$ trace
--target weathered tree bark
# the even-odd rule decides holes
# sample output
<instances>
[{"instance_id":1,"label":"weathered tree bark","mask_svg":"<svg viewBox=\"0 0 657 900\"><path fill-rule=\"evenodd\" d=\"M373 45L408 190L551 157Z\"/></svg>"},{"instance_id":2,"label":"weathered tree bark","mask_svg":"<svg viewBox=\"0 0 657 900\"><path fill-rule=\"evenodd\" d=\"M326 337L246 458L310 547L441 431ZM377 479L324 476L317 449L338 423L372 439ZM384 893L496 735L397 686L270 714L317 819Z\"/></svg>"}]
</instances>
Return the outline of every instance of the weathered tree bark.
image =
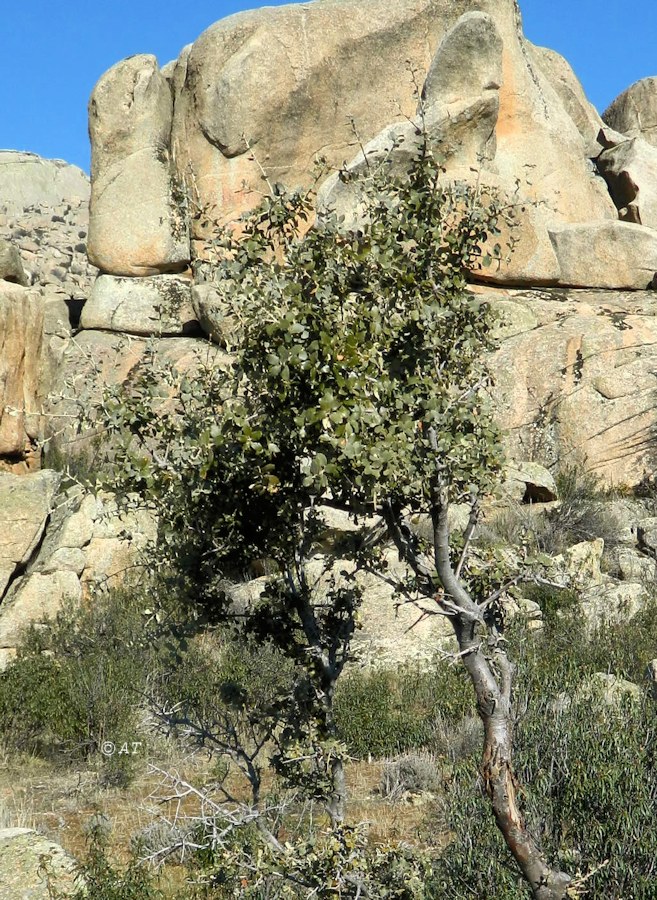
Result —
<instances>
[{"instance_id":1,"label":"weathered tree bark","mask_svg":"<svg viewBox=\"0 0 657 900\"><path fill-rule=\"evenodd\" d=\"M517 803L517 783L513 771L513 723L511 705L512 681L512 666L494 631L486 627L482 610L469 595L452 567L449 548L448 504L445 491L437 488L432 508L435 567L449 603L448 609L463 662L472 682L476 697L478 710L485 732L482 766L482 775L497 825L520 870L530 886L536 900L563 900L571 879L569 875L551 867L530 834ZM492 659L484 653L485 646Z\"/></svg>"}]
</instances>

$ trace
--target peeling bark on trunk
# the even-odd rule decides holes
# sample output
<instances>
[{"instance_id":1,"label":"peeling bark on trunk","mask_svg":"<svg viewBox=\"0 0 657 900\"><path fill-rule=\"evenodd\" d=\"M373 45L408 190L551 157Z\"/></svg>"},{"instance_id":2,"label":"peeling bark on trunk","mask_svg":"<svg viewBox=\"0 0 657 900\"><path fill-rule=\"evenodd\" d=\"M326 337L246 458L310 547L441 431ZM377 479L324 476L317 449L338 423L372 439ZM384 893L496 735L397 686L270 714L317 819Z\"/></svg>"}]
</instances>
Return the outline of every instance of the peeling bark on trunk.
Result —
<instances>
[{"instance_id":1,"label":"peeling bark on trunk","mask_svg":"<svg viewBox=\"0 0 657 900\"><path fill-rule=\"evenodd\" d=\"M513 724L511 704L512 684L512 666L494 631L486 626L481 608L472 600L452 567L449 548L448 504L443 490L436 491L432 511L435 562L437 574L450 601L451 619L463 662L472 682L477 701L478 711L484 725L485 736L481 771L485 787L498 826L511 853L537 900L563 900L571 880L570 876L550 866L530 834L517 803L517 783L513 770ZM492 656L491 660L484 654L484 645Z\"/></svg>"},{"instance_id":2,"label":"peeling bark on trunk","mask_svg":"<svg viewBox=\"0 0 657 900\"><path fill-rule=\"evenodd\" d=\"M431 507L434 541L434 569L445 593L436 595L430 562L413 547L406 534L407 528L402 516L389 504L382 510L390 534L402 557L411 565L422 588L429 596L432 592L443 613L450 618L459 647L459 654L472 682L485 735L481 771L496 823L522 874L530 886L535 900L564 900L571 878L568 874L551 867L529 832L517 803L517 783L513 770L513 723L511 703L512 687L512 667L495 628L487 625L483 608L473 601L459 577L462 560L455 572L450 557L450 538L447 493L439 483L435 489ZM473 529L474 513L466 534L464 557Z\"/></svg>"},{"instance_id":3,"label":"peeling bark on trunk","mask_svg":"<svg viewBox=\"0 0 657 900\"><path fill-rule=\"evenodd\" d=\"M454 627L464 663L472 682L476 694L478 710L485 732L481 772L496 822L511 853L537 900L563 900L571 880L569 875L549 866L540 849L531 836L517 804L517 792L518 784L513 771L513 725L511 709L511 667L504 651L497 651L496 660L500 668L499 686L488 661L479 647L481 642L474 640L472 635L464 635L461 623L454 621ZM475 631L469 626L466 631Z\"/></svg>"}]
</instances>

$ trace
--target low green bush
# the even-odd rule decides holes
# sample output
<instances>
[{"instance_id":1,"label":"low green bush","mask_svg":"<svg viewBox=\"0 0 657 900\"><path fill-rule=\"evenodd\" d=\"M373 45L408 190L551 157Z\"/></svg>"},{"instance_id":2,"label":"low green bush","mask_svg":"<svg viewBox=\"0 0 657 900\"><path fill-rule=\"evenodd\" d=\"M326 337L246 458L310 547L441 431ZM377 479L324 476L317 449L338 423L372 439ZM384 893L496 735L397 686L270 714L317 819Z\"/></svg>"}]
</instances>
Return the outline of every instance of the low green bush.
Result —
<instances>
[{"instance_id":1,"label":"low green bush","mask_svg":"<svg viewBox=\"0 0 657 900\"><path fill-rule=\"evenodd\" d=\"M417 665L408 664L397 669L354 671L344 676L339 683L335 699L335 715L339 737L346 745L350 754L360 758L380 758L415 749L432 748L438 736L436 731L446 723L451 727L473 711L473 700L467 677L461 668L441 661L426 671Z\"/></svg>"},{"instance_id":2,"label":"low green bush","mask_svg":"<svg viewBox=\"0 0 657 900\"><path fill-rule=\"evenodd\" d=\"M137 740L142 698L149 676L171 653L170 637L159 633L159 626L148 621L142 597L125 590L99 595L83 606L66 608L49 627L29 630L18 650L17 658L0 676L0 740L8 749L78 759L96 754L107 740L117 745ZM108 768L124 770L127 757L107 761ZM123 776L118 772L114 774L119 781Z\"/></svg>"},{"instance_id":3,"label":"low green bush","mask_svg":"<svg viewBox=\"0 0 657 900\"><path fill-rule=\"evenodd\" d=\"M68 893L64 895L51 885L49 889L49 896L54 900L129 900L165 900L168 895L158 888L156 879L151 870L133 859L125 865L116 864L108 857L106 842L102 834L94 830L90 834L86 855L78 862L77 869L76 888L73 894Z\"/></svg>"}]
</instances>

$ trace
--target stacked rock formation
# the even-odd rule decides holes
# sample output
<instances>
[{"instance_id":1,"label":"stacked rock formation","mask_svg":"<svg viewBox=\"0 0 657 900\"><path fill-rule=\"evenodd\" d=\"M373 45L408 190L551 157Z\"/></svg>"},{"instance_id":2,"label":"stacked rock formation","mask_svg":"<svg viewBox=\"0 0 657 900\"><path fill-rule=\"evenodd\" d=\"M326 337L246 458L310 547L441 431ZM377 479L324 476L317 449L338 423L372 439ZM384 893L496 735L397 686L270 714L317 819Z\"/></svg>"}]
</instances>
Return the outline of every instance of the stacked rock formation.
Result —
<instances>
[{"instance_id":1,"label":"stacked rock formation","mask_svg":"<svg viewBox=\"0 0 657 900\"><path fill-rule=\"evenodd\" d=\"M87 226L88 180L77 168L25 154L0 152L0 469L0 516L6 515L6 540L0 540L0 663L11 656L21 622L54 613L65 597L79 598L103 575L116 575L134 556L121 539L121 520L109 526L95 499L77 494L61 497L59 475L38 469L43 436L67 457L80 445L65 424L80 405L94 407L107 383L124 382L146 354L154 353L160 364L185 372L202 362L222 366L234 326L212 281L213 239L219 226L233 222L278 181L291 188L312 184L316 159L355 171L384 158L402 169L414 149L419 114L451 180L473 182L503 192L517 207L520 224L514 253L496 269L472 272L475 288L502 312L501 347L492 360L497 408L517 470L527 472L527 460L551 466L580 459L609 482L635 485L655 469L654 437L657 427L657 295L648 292L657 269L657 77L632 85L600 118L563 57L526 41L516 0L316 0L310 3L239 13L215 24L161 70L153 56L139 55L118 63L98 81L89 105L92 158L90 217ZM320 203L354 220L359 196L333 174L320 187ZM534 474L517 476L519 499L544 500ZM153 523L130 523L144 541ZM402 637L390 630L391 646Z\"/></svg>"},{"instance_id":2,"label":"stacked rock formation","mask_svg":"<svg viewBox=\"0 0 657 900\"><path fill-rule=\"evenodd\" d=\"M0 154L0 467L19 473L38 468L43 423L40 411L45 397L51 389L51 379L61 345L70 335L93 282L96 270L89 264L86 253L88 219L89 179L80 169L58 160L44 160L32 154L3 150Z\"/></svg>"},{"instance_id":3,"label":"stacked rock formation","mask_svg":"<svg viewBox=\"0 0 657 900\"><path fill-rule=\"evenodd\" d=\"M262 175L290 186L309 183L315 158L320 154L330 166L362 167L364 160L354 152L359 143L375 158L394 151L402 163L413 143L418 87L422 92L425 121L434 144L444 156L449 178L472 180L475 167L480 181L504 191L521 209L520 241L510 261L485 277L495 284L647 289L657 270L657 238L647 217L618 216L617 203L627 204L617 191L611 194L593 163L609 147L602 120L587 100L569 65L558 54L532 46L524 39L517 0L425 0L391 5L383 0L319 0L315 3L241 13L216 23L161 71L152 56L137 56L119 63L100 80L89 104L93 153L90 253L92 261L111 276L174 272L208 256L213 221L229 222L257 201L266 186ZM343 210L354 205L334 180L323 187L324 201Z\"/></svg>"}]
</instances>

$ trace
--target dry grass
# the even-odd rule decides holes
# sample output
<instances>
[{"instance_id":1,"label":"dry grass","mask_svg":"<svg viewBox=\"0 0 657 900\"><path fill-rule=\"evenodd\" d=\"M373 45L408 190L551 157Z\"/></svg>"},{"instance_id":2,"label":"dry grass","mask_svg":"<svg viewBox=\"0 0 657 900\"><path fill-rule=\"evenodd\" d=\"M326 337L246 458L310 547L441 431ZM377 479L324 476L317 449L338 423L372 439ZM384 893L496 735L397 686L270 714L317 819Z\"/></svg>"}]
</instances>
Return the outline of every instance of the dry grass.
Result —
<instances>
[{"instance_id":1,"label":"dry grass","mask_svg":"<svg viewBox=\"0 0 657 900\"><path fill-rule=\"evenodd\" d=\"M124 865L131 857L133 837L153 822L154 797L162 796L162 776L149 770L149 762L167 771L175 770L190 783L201 785L212 780L216 770L206 756L177 757L169 752L166 756L138 760L136 776L127 788L103 787L102 772L92 769L73 770L29 756L0 757L0 827L32 827L57 842L75 857L82 858L87 845L90 824L94 817L105 816L111 824L108 847L111 857ZM369 827L369 837L374 842L405 841L424 846L423 826L427 813L426 801L421 796L392 803L379 792L384 762L351 762L346 769L349 797L347 816L349 821L363 823ZM185 869L176 865L167 865L161 885L165 893L179 890L184 883Z\"/></svg>"},{"instance_id":2,"label":"dry grass","mask_svg":"<svg viewBox=\"0 0 657 900\"><path fill-rule=\"evenodd\" d=\"M29 827L37 829L78 857L84 853L91 818L103 813L111 823L110 849L119 859L128 859L130 852L130 841L133 835L153 820L146 807L148 798L158 787L160 776L149 772L148 759L138 764L134 781L126 788L104 787L102 772L92 769L71 770L30 756L14 756L0 760L0 827ZM194 759L180 759L176 761L179 770L189 779L201 782L208 778L208 759L199 756ZM160 765L170 765L171 759L157 760Z\"/></svg>"},{"instance_id":3,"label":"dry grass","mask_svg":"<svg viewBox=\"0 0 657 900\"><path fill-rule=\"evenodd\" d=\"M384 762L378 761L369 763L364 761L351 763L347 769L347 780L349 800L347 810L348 819L353 822L362 822L369 825L369 837L375 843L391 841L405 841L416 844L424 844L424 824L426 817L426 799L420 796L392 803L381 794L380 787Z\"/></svg>"}]
</instances>

